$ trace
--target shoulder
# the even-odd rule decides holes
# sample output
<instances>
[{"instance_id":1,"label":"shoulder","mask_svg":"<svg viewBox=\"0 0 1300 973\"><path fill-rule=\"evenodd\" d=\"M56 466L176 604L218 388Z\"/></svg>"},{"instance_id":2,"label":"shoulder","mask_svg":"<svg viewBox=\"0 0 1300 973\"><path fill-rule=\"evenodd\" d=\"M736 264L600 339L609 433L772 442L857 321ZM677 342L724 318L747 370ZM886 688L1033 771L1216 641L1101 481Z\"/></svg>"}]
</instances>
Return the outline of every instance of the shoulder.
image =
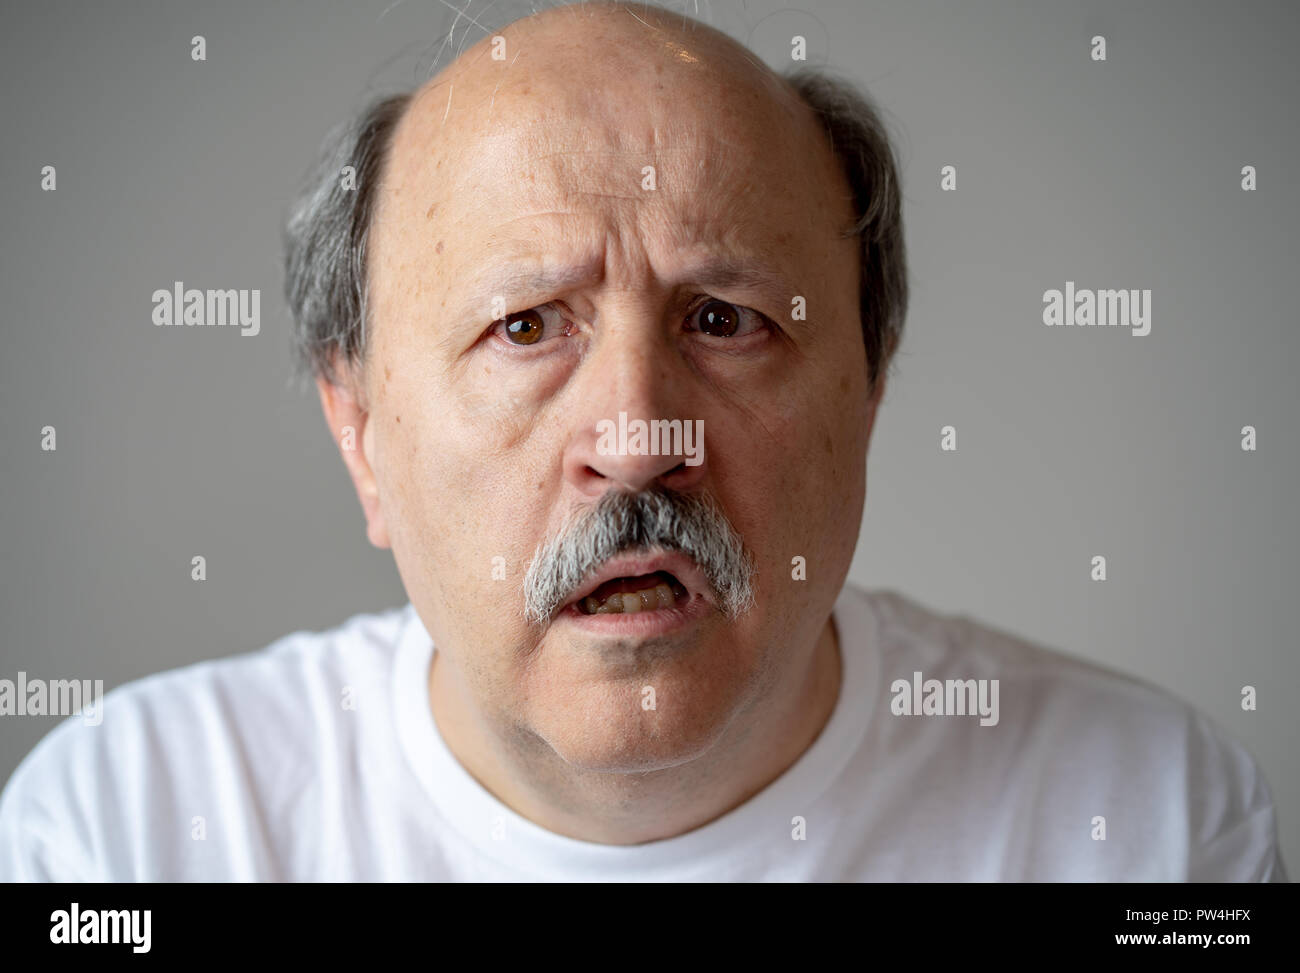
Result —
<instances>
[{"instance_id":1,"label":"shoulder","mask_svg":"<svg viewBox=\"0 0 1300 973\"><path fill-rule=\"evenodd\" d=\"M334 628L320 632L296 631L255 652L184 666L127 683L104 695L96 718L70 717L51 730L17 767L0 795L0 879L90 881L153 877L169 842L188 841L195 816L216 815L232 800L246 807L294 785L294 776L312 767L316 751L356 724L340 718L350 697L381 693L406 609L398 608L355 616Z\"/></svg>"},{"instance_id":2,"label":"shoulder","mask_svg":"<svg viewBox=\"0 0 1300 973\"><path fill-rule=\"evenodd\" d=\"M868 602L877 621L877 644L882 666L881 677L922 675L945 681L956 679L995 679L999 682L1001 708L1034 724L1039 731L1056 724L1076 732L1093 727L1106 739L1115 739L1120 729L1138 731L1163 739L1197 740L1239 750L1207 717L1168 690L1133 676L1043 645L966 616L939 612L896 592L855 590L856 596Z\"/></svg>"},{"instance_id":3,"label":"shoulder","mask_svg":"<svg viewBox=\"0 0 1300 973\"><path fill-rule=\"evenodd\" d=\"M853 589L851 595L871 611L880 666L882 718L875 722L883 735L914 758L960 775L971 792L1015 805L1017 786L1039 820L1006 821L1007 826L1039 831L1047 842L1067 842L1078 853L1076 822L1107 818L1109 855L1074 855L1075 860L1112 863L1092 876L1221 881L1284 879L1285 873L1278 850L1273 797L1254 757L1210 717L1170 692L1143 680L1052 649L962 615L940 613L894 591ZM962 719L892 720L890 688L925 686L928 679L943 686L987 685L997 720L993 726Z\"/></svg>"}]
</instances>

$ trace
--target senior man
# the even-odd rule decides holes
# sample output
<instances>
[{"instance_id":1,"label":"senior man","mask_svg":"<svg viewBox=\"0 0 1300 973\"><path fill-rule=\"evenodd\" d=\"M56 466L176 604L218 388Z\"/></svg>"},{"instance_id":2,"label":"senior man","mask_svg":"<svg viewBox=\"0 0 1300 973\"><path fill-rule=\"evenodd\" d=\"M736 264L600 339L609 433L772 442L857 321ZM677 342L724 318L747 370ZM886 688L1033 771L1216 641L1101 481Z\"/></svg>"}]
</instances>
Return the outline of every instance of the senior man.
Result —
<instances>
[{"instance_id":1,"label":"senior man","mask_svg":"<svg viewBox=\"0 0 1300 973\"><path fill-rule=\"evenodd\" d=\"M890 594L845 587L866 495L866 453L908 299L894 153L870 104L845 84L812 72L781 79L719 32L651 7L593 3L534 14L479 42L416 92L378 102L336 136L288 225L288 291L301 348L362 507L371 543L391 549L411 604L318 634L296 633L259 653L157 675L111 693L99 733L64 724L17 771L0 807L0 868L9 879L882 880L1281 879L1270 794L1249 755L1186 705L1157 690Z\"/></svg>"}]
</instances>

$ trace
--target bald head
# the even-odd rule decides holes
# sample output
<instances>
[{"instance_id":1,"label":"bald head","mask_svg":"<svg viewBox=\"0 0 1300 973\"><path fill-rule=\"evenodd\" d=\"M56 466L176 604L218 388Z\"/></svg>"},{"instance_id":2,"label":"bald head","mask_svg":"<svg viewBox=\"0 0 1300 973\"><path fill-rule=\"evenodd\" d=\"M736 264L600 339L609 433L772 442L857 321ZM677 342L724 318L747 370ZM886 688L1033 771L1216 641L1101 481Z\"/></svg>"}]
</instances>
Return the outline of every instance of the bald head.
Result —
<instances>
[{"instance_id":1,"label":"bald head","mask_svg":"<svg viewBox=\"0 0 1300 973\"><path fill-rule=\"evenodd\" d=\"M729 36L690 18L645 4L603 2L566 5L526 16L479 40L425 85L416 96L417 104L427 97L436 100L440 115L449 86L456 85L460 94L450 102L452 112L471 115L484 124L502 120L496 105L518 106L514 98L555 99L550 105L553 115L585 112L596 95L635 101L714 98L720 95L742 96L730 106L748 112L764 100L780 102L790 114L800 113L801 103L781 79ZM680 111L690 102L675 105Z\"/></svg>"}]
</instances>

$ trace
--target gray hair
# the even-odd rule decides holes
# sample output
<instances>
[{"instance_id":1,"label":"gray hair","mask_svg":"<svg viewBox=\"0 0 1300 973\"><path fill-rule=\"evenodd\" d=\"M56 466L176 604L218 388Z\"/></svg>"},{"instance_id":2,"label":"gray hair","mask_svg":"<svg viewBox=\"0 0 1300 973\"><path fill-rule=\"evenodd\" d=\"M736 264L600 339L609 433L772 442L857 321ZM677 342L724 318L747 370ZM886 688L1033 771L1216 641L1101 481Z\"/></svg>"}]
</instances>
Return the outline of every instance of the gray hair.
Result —
<instances>
[{"instance_id":1,"label":"gray hair","mask_svg":"<svg viewBox=\"0 0 1300 973\"><path fill-rule=\"evenodd\" d=\"M356 365L364 361L367 344L368 239L384 167L394 132L414 93L410 92L377 99L328 134L320 156L291 207L285 230L285 294L294 322L293 340L295 363L300 377L319 376L337 382L336 364ZM871 389L891 361L901 339L909 296L897 161L887 132L875 105L850 82L823 69L804 68L782 76L789 88L820 118L853 193L855 224L846 234L860 238L859 307ZM355 167L356 189L342 189L340 173L348 164Z\"/></svg>"},{"instance_id":2,"label":"gray hair","mask_svg":"<svg viewBox=\"0 0 1300 973\"><path fill-rule=\"evenodd\" d=\"M607 490L595 504L572 512L552 538L540 544L526 572L523 584L526 621L542 625L576 592L583 579L608 560L625 551L677 550L689 556L702 570L723 613L732 618L753 607L754 564L741 539L716 502L707 494L685 494L656 485L634 494L618 490Z\"/></svg>"},{"instance_id":3,"label":"gray hair","mask_svg":"<svg viewBox=\"0 0 1300 973\"><path fill-rule=\"evenodd\" d=\"M888 366L901 340L909 297L898 166L889 135L874 104L849 81L822 69L804 68L782 76L804 103L822 120L833 151L852 190L856 223L845 235L859 237L859 310L868 362L870 386L874 389L882 370Z\"/></svg>"},{"instance_id":4,"label":"gray hair","mask_svg":"<svg viewBox=\"0 0 1300 973\"><path fill-rule=\"evenodd\" d=\"M336 362L354 365L362 360L366 349L369 233L378 200L378 190L393 133L413 95L406 93L376 99L354 118L338 125L326 136L318 158L291 207L284 231L285 296L294 321L293 346L296 373L304 377L313 374L337 383ZM346 166L354 167L355 188L343 188L342 173Z\"/></svg>"}]
</instances>

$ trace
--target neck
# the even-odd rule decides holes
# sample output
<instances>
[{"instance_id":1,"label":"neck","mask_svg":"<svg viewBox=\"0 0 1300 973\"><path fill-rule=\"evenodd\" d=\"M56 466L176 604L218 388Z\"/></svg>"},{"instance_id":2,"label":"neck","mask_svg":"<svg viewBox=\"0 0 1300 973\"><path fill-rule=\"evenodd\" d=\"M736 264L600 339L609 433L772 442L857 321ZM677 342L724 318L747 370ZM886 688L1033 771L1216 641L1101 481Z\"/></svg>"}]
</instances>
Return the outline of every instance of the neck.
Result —
<instances>
[{"instance_id":1,"label":"neck","mask_svg":"<svg viewBox=\"0 0 1300 973\"><path fill-rule=\"evenodd\" d=\"M811 648L799 654L794 671L770 694L739 716L708 753L677 766L646 773L600 773L578 770L556 759L540 765L533 751L510 740L510 731L497 728L466 703L471 698L454 668L435 651L429 674L429 699L437 727L449 750L477 781L516 813L553 832L582 840L610 844L632 844L669 838L698 828L735 808L776 780L812 745L835 709L842 677L838 639L833 622L829 617Z\"/></svg>"}]
</instances>

